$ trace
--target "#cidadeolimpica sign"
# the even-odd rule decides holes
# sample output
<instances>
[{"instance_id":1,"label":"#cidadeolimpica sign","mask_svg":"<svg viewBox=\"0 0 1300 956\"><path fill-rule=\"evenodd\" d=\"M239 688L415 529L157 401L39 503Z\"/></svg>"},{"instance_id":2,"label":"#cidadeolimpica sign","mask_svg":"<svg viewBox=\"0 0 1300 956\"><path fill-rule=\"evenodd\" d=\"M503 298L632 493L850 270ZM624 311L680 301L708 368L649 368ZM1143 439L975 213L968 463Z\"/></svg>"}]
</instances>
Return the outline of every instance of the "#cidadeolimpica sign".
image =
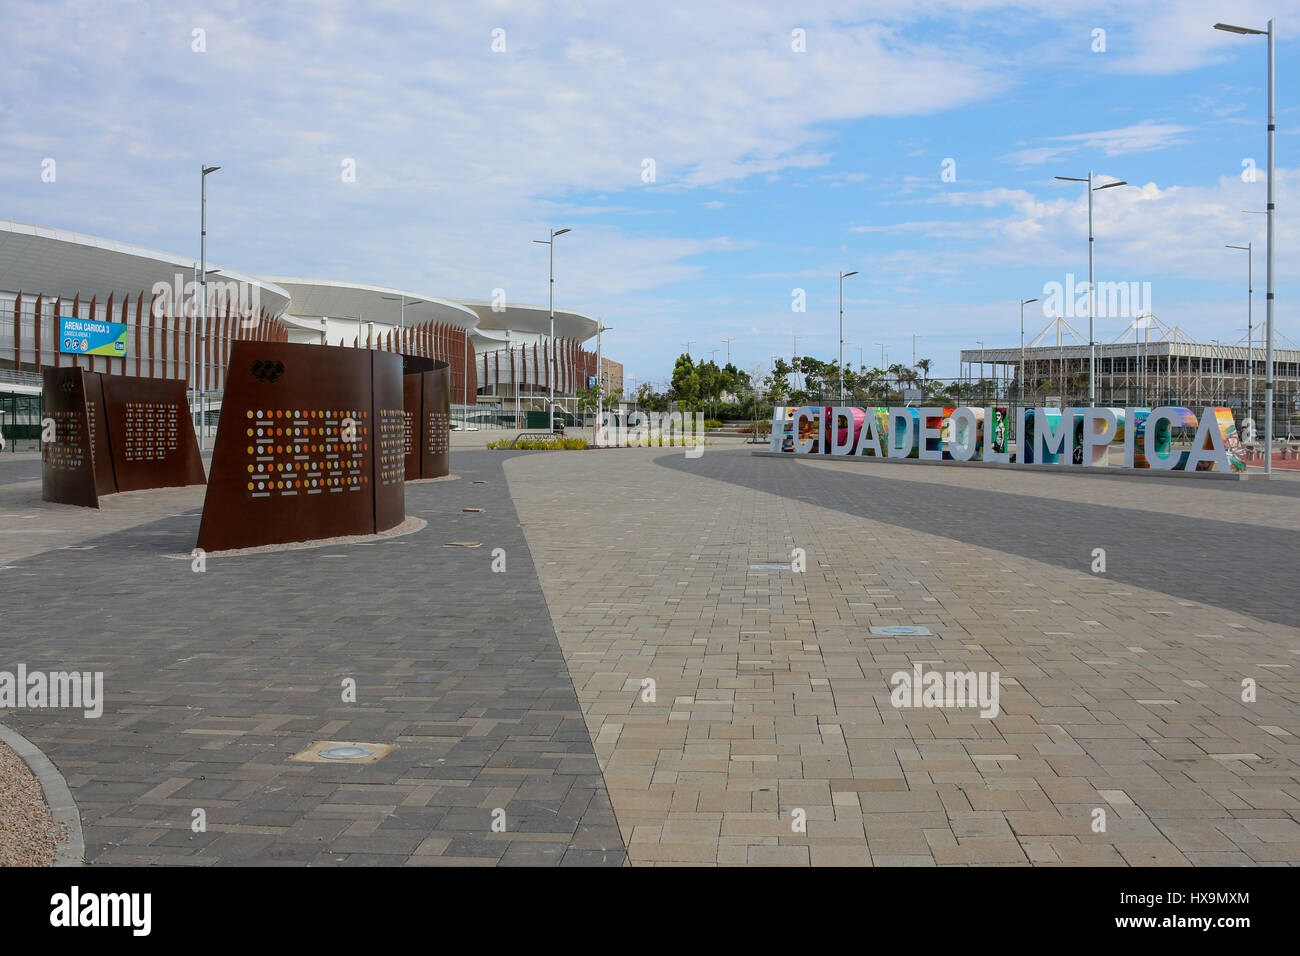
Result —
<instances>
[{"instance_id":1,"label":"#cidadeolimpica sign","mask_svg":"<svg viewBox=\"0 0 1300 956\"><path fill-rule=\"evenodd\" d=\"M1185 407L1132 408L1100 407L1044 408L977 407L880 407L823 406L777 407L774 411L770 440L770 452L985 462L1188 471L1245 472L1244 454L1230 408L1206 407L1199 417ZM1174 448L1174 430L1195 431L1188 449Z\"/></svg>"}]
</instances>

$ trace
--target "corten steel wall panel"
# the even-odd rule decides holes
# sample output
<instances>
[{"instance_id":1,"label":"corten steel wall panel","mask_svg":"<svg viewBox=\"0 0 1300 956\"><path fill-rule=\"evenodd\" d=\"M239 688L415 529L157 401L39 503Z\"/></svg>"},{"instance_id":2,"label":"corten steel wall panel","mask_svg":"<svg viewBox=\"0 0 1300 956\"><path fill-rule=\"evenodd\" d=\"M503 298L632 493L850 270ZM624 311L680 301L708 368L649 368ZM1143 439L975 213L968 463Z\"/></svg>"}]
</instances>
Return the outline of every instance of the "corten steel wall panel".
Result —
<instances>
[{"instance_id":1,"label":"corten steel wall panel","mask_svg":"<svg viewBox=\"0 0 1300 956\"><path fill-rule=\"evenodd\" d=\"M375 532L370 428L372 420L371 361L368 351L328 346L240 341L233 349L197 545L207 552ZM351 418L355 428L354 441L344 442L346 421Z\"/></svg>"},{"instance_id":2,"label":"corten steel wall panel","mask_svg":"<svg viewBox=\"0 0 1300 956\"><path fill-rule=\"evenodd\" d=\"M83 371L77 366L58 368L47 366L43 368L42 415L55 422L55 441L42 444L42 499L46 501L99 508L93 467Z\"/></svg>"},{"instance_id":3,"label":"corten steel wall panel","mask_svg":"<svg viewBox=\"0 0 1300 956\"><path fill-rule=\"evenodd\" d=\"M101 378L113 467L118 491L129 491L203 484L205 479L197 441L189 414L184 381L174 379L130 377L104 374Z\"/></svg>"},{"instance_id":4,"label":"corten steel wall panel","mask_svg":"<svg viewBox=\"0 0 1300 956\"><path fill-rule=\"evenodd\" d=\"M421 477L425 479L449 475L450 373L450 367L444 362L433 370L423 373L421 432Z\"/></svg>"},{"instance_id":5,"label":"corten steel wall panel","mask_svg":"<svg viewBox=\"0 0 1300 956\"><path fill-rule=\"evenodd\" d=\"M371 442L375 532L383 531L398 526L405 518L404 486L406 470L404 388L401 356L374 350L370 353L372 360L372 407L373 437Z\"/></svg>"},{"instance_id":6,"label":"corten steel wall panel","mask_svg":"<svg viewBox=\"0 0 1300 956\"><path fill-rule=\"evenodd\" d=\"M103 376L99 373L83 372L83 382L85 391L90 440L92 466L94 473L97 494L101 496L115 493L119 490L116 481L112 449L107 422L107 411L102 384Z\"/></svg>"},{"instance_id":7,"label":"corten steel wall panel","mask_svg":"<svg viewBox=\"0 0 1300 956\"><path fill-rule=\"evenodd\" d=\"M423 407L422 403L423 387L423 374L403 374L405 477L407 481L421 478L422 434Z\"/></svg>"}]
</instances>

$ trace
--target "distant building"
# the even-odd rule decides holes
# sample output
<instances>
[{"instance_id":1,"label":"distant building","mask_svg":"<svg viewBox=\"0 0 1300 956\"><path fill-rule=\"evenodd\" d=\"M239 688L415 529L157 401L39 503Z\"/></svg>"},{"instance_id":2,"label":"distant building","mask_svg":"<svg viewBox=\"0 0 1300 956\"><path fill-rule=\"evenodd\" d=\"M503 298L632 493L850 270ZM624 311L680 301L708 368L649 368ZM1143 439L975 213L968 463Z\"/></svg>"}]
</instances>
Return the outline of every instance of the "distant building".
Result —
<instances>
[{"instance_id":1,"label":"distant building","mask_svg":"<svg viewBox=\"0 0 1300 956\"><path fill-rule=\"evenodd\" d=\"M624 386L624 367L621 363L602 357L601 363L602 367L602 382L604 394L609 395L621 394Z\"/></svg>"},{"instance_id":2,"label":"distant building","mask_svg":"<svg viewBox=\"0 0 1300 956\"><path fill-rule=\"evenodd\" d=\"M1096 397L1100 405L1139 406L1173 405L1194 406L1217 405L1237 409L1240 417L1247 416L1247 395L1252 396L1257 426L1263 422L1265 366L1262 323L1255 325L1253 351L1244 336L1234 344L1195 342L1180 329L1152 317L1149 328L1129 329L1116 341L1096 343ZM1021 349L1019 345L998 348L962 349L960 355L962 381L991 383L995 393L1014 401L1061 395L1066 405L1087 396L1090 351L1087 339L1059 318ZM1296 414L1300 400L1300 348L1275 331L1274 353L1275 419L1280 422Z\"/></svg>"}]
</instances>

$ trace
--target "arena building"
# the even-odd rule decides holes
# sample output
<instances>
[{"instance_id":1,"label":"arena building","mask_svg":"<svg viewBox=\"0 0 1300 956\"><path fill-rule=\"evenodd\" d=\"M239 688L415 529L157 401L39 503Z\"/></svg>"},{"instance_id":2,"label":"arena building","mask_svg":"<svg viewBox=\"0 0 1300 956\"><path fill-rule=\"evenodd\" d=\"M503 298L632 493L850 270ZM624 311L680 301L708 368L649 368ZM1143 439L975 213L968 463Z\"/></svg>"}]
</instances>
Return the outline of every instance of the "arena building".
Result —
<instances>
[{"instance_id":1,"label":"arena building","mask_svg":"<svg viewBox=\"0 0 1300 956\"><path fill-rule=\"evenodd\" d=\"M202 389L209 432L217 424L231 342L246 339L371 348L440 359L450 363L453 419L511 426L525 422L527 412L545 412L553 377L557 407L577 412L576 394L596 375L596 355L582 346L597 333L598 320L573 311L556 310L554 350L550 342L550 313L546 306L454 299L432 293L330 279L265 277L214 265L208 267L206 316L199 307L203 296L196 259L54 228L0 220L0 428L11 438L35 438L39 434L41 366L80 366L89 370L186 380L193 408ZM115 337L111 348L95 349L90 341L61 333L63 318L105 323Z\"/></svg>"}]
</instances>

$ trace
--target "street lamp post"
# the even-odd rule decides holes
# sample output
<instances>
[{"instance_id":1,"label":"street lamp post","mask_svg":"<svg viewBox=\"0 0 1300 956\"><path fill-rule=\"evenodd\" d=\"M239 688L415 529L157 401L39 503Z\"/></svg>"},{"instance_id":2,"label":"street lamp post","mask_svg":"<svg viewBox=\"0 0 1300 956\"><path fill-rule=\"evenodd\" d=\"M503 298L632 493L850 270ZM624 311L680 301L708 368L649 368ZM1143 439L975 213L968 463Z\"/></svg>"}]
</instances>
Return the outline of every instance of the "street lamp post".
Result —
<instances>
[{"instance_id":1,"label":"street lamp post","mask_svg":"<svg viewBox=\"0 0 1300 956\"><path fill-rule=\"evenodd\" d=\"M199 371L200 376L199 407L200 422L199 443L201 452L206 446L206 384L202 379L206 372L207 355L206 312L207 301L206 290L207 271L206 266L206 176L222 168L218 166L209 166L201 164L201 244L200 281L201 285Z\"/></svg>"},{"instance_id":2,"label":"street lamp post","mask_svg":"<svg viewBox=\"0 0 1300 956\"><path fill-rule=\"evenodd\" d=\"M1276 119L1275 114L1275 22L1270 17L1266 31L1220 23L1214 25L1214 29L1244 35L1267 35L1267 209L1266 296L1265 395L1266 399L1265 422L1265 476L1272 479L1272 449L1274 385L1273 376L1274 257L1274 232L1275 214L1274 191Z\"/></svg>"},{"instance_id":3,"label":"street lamp post","mask_svg":"<svg viewBox=\"0 0 1300 956\"><path fill-rule=\"evenodd\" d=\"M844 335L844 318L843 279L858 274L858 271L839 272L839 353L837 375L839 382L839 402L843 406L844 398L843 357Z\"/></svg>"},{"instance_id":4,"label":"street lamp post","mask_svg":"<svg viewBox=\"0 0 1300 956\"><path fill-rule=\"evenodd\" d=\"M1248 251L1248 328L1247 397L1247 417L1251 419L1253 432L1254 419L1253 396L1253 242L1249 242L1245 245L1227 244L1226 248Z\"/></svg>"},{"instance_id":5,"label":"street lamp post","mask_svg":"<svg viewBox=\"0 0 1300 956\"><path fill-rule=\"evenodd\" d=\"M1025 394L1025 346L1024 305L1039 301L1036 296L1035 298L1023 299L1020 300L1020 345L1021 359L1019 372L1020 392L1022 402Z\"/></svg>"},{"instance_id":6,"label":"street lamp post","mask_svg":"<svg viewBox=\"0 0 1300 956\"><path fill-rule=\"evenodd\" d=\"M399 296L382 296L383 299L389 301L400 301L400 305L399 328L404 329L405 325L404 318L404 312L406 303L404 294L399 294ZM422 304L425 300L414 299L410 304L414 305L418 304Z\"/></svg>"},{"instance_id":7,"label":"street lamp post","mask_svg":"<svg viewBox=\"0 0 1300 956\"><path fill-rule=\"evenodd\" d=\"M550 269L549 278L550 345L548 363L548 407L551 433L554 434L554 416L555 348L554 284L554 242L555 238L571 231L570 227L559 230L551 229L549 240L534 240L535 243L547 244L549 248Z\"/></svg>"},{"instance_id":8,"label":"street lamp post","mask_svg":"<svg viewBox=\"0 0 1300 956\"><path fill-rule=\"evenodd\" d=\"M1086 179L1071 177L1055 176L1057 180L1087 183L1088 195L1089 313L1089 398L1090 406L1095 406L1095 364L1096 360L1094 328L1096 307L1094 264L1093 192L1127 184L1122 180L1093 187L1094 173L1090 170Z\"/></svg>"},{"instance_id":9,"label":"street lamp post","mask_svg":"<svg viewBox=\"0 0 1300 956\"><path fill-rule=\"evenodd\" d=\"M604 325L603 319L598 319L597 344L597 404L596 427L597 433L602 425L603 409L603 366L602 333L610 327Z\"/></svg>"}]
</instances>

